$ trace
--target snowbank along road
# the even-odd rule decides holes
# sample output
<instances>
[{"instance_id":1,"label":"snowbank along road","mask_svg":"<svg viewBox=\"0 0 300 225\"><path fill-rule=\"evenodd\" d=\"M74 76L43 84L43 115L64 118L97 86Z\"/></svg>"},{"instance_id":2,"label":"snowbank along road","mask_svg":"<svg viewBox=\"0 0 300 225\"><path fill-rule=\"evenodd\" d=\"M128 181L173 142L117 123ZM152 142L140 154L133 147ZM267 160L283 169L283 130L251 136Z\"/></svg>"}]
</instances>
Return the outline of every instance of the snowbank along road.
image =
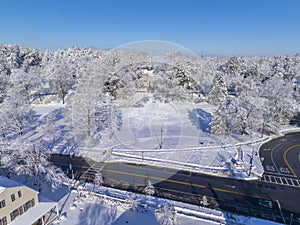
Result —
<instances>
[{"instance_id":1,"label":"snowbank along road","mask_svg":"<svg viewBox=\"0 0 300 225\"><path fill-rule=\"evenodd\" d=\"M104 185L110 186L131 191L142 192L149 181L155 184L155 195L176 200L219 209L245 215L253 216L274 221L295 224L300 224L300 209L298 204L300 201L299 189L300 191L300 180L297 178L300 173L299 165L300 141L300 134L289 134L283 137L275 139L261 146L260 153L266 172L260 181L253 181L239 180L221 177L204 175L196 172L182 171L178 171L168 168L130 163L104 163L89 161L81 158L58 155L52 155L52 161L56 164L62 166L66 171L69 167L70 162L77 177L83 181L92 181L94 173L101 172L104 178ZM275 171L268 170L273 166ZM204 197L208 201L203 201Z\"/></svg>"}]
</instances>

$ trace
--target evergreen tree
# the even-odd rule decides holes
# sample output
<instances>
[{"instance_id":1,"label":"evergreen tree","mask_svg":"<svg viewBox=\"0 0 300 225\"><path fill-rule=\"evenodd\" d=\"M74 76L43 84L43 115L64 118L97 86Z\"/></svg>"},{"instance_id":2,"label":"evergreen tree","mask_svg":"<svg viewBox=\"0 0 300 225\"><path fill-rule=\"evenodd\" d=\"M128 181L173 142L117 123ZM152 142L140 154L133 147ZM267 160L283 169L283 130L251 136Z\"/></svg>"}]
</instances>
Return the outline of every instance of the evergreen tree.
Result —
<instances>
[{"instance_id":1,"label":"evergreen tree","mask_svg":"<svg viewBox=\"0 0 300 225\"><path fill-rule=\"evenodd\" d=\"M214 114L214 116L212 121L210 124L210 133L215 135L220 136L228 135L229 133L228 122L227 117L228 119L227 110L227 103L225 102L219 106Z\"/></svg>"},{"instance_id":2,"label":"evergreen tree","mask_svg":"<svg viewBox=\"0 0 300 225\"><path fill-rule=\"evenodd\" d=\"M224 103L225 102L228 95L227 87L226 82L222 74L218 74L215 79L213 88L209 94L208 99L209 103L213 104L213 105L218 107Z\"/></svg>"}]
</instances>

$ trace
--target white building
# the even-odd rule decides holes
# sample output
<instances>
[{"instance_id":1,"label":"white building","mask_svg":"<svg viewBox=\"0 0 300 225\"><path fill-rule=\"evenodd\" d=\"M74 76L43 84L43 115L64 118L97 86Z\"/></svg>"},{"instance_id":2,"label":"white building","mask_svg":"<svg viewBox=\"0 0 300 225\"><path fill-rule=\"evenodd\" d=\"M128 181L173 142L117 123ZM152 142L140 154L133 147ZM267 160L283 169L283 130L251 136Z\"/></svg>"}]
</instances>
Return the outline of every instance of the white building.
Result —
<instances>
[{"instance_id":1,"label":"white building","mask_svg":"<svg viewBox=\"0 0 300 225\"><path fill-rule=\"evenodd\" d=\"M45 224L49 224L55 218L57 218L58 214L58 208L56 202L46 201L39 201L38 192L24 185L10 179L0 176L0 225L4 225L8 224L15 225Z\"/></svg>"}]
</instances>

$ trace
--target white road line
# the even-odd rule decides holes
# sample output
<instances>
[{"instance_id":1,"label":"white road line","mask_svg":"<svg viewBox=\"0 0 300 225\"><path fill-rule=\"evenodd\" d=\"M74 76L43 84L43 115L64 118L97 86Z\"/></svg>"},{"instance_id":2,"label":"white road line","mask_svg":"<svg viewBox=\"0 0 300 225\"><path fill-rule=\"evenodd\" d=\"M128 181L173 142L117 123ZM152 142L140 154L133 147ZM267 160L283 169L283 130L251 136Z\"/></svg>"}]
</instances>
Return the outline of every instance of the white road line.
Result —
<instances>
[{"instance_id":1,"label":"white road line","mask_svg":"<svg viewBox=\"0 0 300 225\"><path fill-rule=\"evenodd\" d=\"M268 183L270 181L269 176L265 176L265 179Z\"/></svg>"},{"instance_id":2,"label":"white road line","mask_svg":"<svg viewBox=\"0 0 300 225\"><path fill-rule=\"evenodd\" d=\"M267 175L263 175L262 179L261 180L262 182L271 183L275 183L281 185L289 186L294 187L298 187L299 189L300 185L300 180L288 178L286 177L282 177ZM272 179L273 177L273 181Z\"/></svg>"},{"instance_id":3,"label":"white road line","mask_svg":"<svg viewBox=\"0 0 300 225\"><path fill-rule=\"evenodd\" d=\"M274 167L275 166L270 165L266 165L266 170L268 171L275 172L276 171Z\"/></svg>"},{"instance_id":4,"label":"white road line","mask_svg":"<svg viewBox=\"0 0 300 225\"><path fill-rule=\"evenodd\" d=\"M276 170L279 174L280 172L277 167L274 161L273 153L275 149L281 145L285 144L282 142L278 144L271 149L271 154L270 152L271 158L271 160L276 169Z\"/></svg>"},{"instance_id":5,"label":"white road line","mask_svg":"<svg viewBox=\"0 0 300 225\"><path fill-rule=\"evenodd\" d=\"M297 180L293 179L291 179L293 184L295 187L299 187Z\"/></svg>"},{"instance_id":6,"label":"white road line","mask_svg":"<svg viewBox=\"0 0 300 225\"><path fill-rule=\"evenodd\" d=\"M276 176L276 177L280 175L284 175L284 176L293 178L295 177L291 174L285 174L273 172L266 171L266 175L272 175Z\"/></svg>"},{"instance_id":7,"label":"white road line","mask_svg":"<svg viewBox=\"0 0 300 225\"><path fill-rule=\"evenodd\" d=\"M290 174L290 172L288 168L284 167L280 167L280 172L284 174Z\"/></svg>"},{"instance_id":8,"label":"white road line","mask_svg":"<svg viewBox=\"0 0 300 225\"><path fill-rule=\"evenodd\" d=\"M297 187L297 186L293 180L291 178L290 180L293 186Z\"/></svg>"},{"instance_id":9,"label":"white road line","mask_svg":"<svg viewBox=\"0 0 300 225\"><path fill-rule=\"evenodd\" d=\"M276 179L275 176L270 176L270 182L275 183L276 183ZM274 178L274 181L272 181L272 178Z\"/></svg>"},{"instance_id":10,"label":"white road line","mask_svg":"<svg viewBox=\"0 0 300 225\"><path fill-rule=\"evenodd\" d=\"M282 184L282 181L280 177L277 177L278 179L275 178L275 182L278 184Z\"/></svg>"}]
</instances>

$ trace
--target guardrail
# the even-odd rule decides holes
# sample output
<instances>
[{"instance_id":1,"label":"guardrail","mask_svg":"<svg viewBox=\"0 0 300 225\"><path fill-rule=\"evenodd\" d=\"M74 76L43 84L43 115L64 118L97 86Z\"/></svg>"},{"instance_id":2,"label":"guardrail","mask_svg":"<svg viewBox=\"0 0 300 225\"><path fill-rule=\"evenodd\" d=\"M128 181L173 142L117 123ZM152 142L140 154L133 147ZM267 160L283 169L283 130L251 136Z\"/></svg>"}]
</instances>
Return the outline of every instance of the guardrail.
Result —
<instances>
[{"instance_id":1,"label":"guardrail","mask_svg":"<svg viewBox=\"0 0 300 225\"><path fill-rule=\"evenodd\" d=\"M157 158L145 157L138 156L134 155L130 155L117 152L113 152L112 154L113 158L115 156L116 158L111 160L111 161L116 162L130 162L142 164L147 165L157 165L161 167L170 168L177 170L182 170L187 171L191 173L197 171L195 172L200 172L204 174L215 176L226 177L236 178L240 179L255 180L259 179L259 176L255 177L251 176L252 177L248 176L248 171L246 171L243 167L239 170L232 170L225 166L223 167L219 167L205 166L197 164L187 163L169 160L165 160Z\"/></svg>"}]
</instances>

